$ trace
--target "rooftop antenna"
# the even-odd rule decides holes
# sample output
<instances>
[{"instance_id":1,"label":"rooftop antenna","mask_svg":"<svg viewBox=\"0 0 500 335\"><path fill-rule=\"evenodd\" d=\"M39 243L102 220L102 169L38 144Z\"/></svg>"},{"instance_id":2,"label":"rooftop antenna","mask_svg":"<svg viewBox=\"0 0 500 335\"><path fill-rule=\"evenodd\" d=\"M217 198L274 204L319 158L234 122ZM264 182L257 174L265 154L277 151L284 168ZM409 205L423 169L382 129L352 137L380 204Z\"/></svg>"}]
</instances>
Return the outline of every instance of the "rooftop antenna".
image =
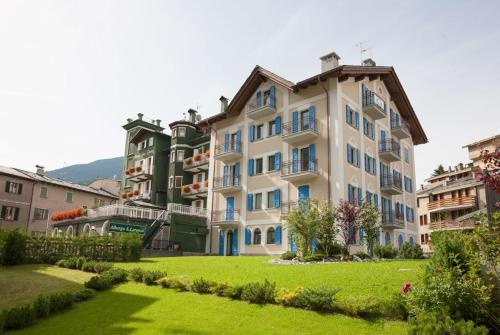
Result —
<instances>
[{"instance_id":1,"label":"rooftop antenna","mask_svg":"<svg viewBox=\"0 0 500 335\"><path fill-rule=\"evenodd\" d=\"M198 101L196 104L196 111L198 111L199 113L199 111L202 106L203 105L199 105Z\"/></svg>"},{"instance_id":2,"label":"rooftop antenna","mask_svg":"<svg viewBox=\"0 0 500 335\"><path fill-rule=\"evenodd\" d=\"M182 113L184 120L186 120L186 113L184 112Z\"/></svg>"},{"instance_id":3,"label":"rooftop antenna","mask_svg":"<svg viewBox=\"0 0 500 335\"><path fill-rule=\"evenodd\" d=\"M359 48L360 56L360 62L362 63L365 57L364 58L364 54L368 51L371 51L372 48L371 47L369 48L365 46L370 41L363 41L365 42L360 42L355 46Z\"/></svg>"}]
</instances>

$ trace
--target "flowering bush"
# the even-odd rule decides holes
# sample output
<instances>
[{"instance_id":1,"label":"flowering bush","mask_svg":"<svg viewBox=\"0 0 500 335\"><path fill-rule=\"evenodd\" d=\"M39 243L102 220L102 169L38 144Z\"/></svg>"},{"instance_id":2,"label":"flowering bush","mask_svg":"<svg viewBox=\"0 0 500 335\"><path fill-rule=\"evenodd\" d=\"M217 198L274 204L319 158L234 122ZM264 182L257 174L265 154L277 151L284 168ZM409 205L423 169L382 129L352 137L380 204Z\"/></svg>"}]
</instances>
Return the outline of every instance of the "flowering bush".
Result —
<instances>
[{"instance_id":1,"label":"flowering bush","mask_svg":"<svg viewBox=\"0 0 500 335\"><path fill-rule=\"evenodd\" d=\"M134 190L133 193L135 196L139 195L139 190Z\"/></svg>"},{"instance_id":2,"label":"flowering bush","mask_svg":"<svg viewBox=\"0 0 500 335\"><path fill-rule=\"evenodd\" d=\"M411 286L410 283L404 283L401 289L401 293L405 295L409 292Z\"/></svg>"},{"instance_id":3,"label":"flowering bush","mask_svg":"<svg viewBox=\"0 0 500 335\"><path fill-rule=\"evenodd\" d=\"M193 183L192 185L192 189L194 190L198 190L200 187L201 186L197 183Z\"/></svg>"},{"instance_id":4,"label":"flowering bush","mask_svg":"<svg viewBox=\"0 0 500 335\"><path fill-rule=\"evenodd\" d=\"M206 151L204 154L205 157L208 158L210 157L210 151Z\"/></svg>"},{"instance_id":5,"label":"flowering bush","mask_svg":"<svg viewBox=\"0 0 500 335\"><path fill-rule=\"evenodd\" d=\"M184 159L184 164L186 165L190 165L192 163L192 159L191 158L188 158Z\"/></svg>"},{"instance_id":6,"label":"flowering bush","mask_svg":"<svg viewBox=\"0 0 500 335\"><path fill-rule=\"evenodd\" d=\"M191 191L191 187L188 185L182 187L182 192L185 193L189 193Z\"/></svg>"},{"instance_id":7,"label":"flowering bush","mask_svg":"<svg viewBox=\"0 0 500 335\"><path fill-rule=\"evenodd\" d=\"M193 156L193 160L197 162L201 160L201 154L198 153Z\"/></svg>"},{"instance_id":8,"label":"flowering bush","mask_svg":"<svg viewBox=\"0 0 500 335\"><path fill-rule=\"evenodd\" d=\"M205 180L204 182L204 186L207 187L208 187L208 180Z\"/></svg>"},{"instance_id":9,"label":"flowering bush","mask_svg":"<svg viewBox=\"0 0 500 335\"><path fill-rule=\"evenodd\" d=\"M141 172L142 171L142 167L140 166L139 166L135 168L136 173L137 172Z\"/></svg>"}]
</instances>

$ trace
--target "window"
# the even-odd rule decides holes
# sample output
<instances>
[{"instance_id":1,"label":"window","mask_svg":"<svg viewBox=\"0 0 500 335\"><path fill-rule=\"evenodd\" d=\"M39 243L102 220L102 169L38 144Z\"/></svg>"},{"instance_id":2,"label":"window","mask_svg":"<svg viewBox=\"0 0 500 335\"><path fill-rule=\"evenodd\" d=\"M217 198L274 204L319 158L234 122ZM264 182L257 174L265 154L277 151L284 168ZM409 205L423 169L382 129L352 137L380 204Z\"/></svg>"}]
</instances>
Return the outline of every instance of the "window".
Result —
<instances>
[{"instance_id":1,"label":"window","mask_svg":"<svg viewBox=\"0 0 500 335\"><path fill-rule=\"evenodd\" d=\"M203 200L196 200L194 201L193 202L193 206L196 208L202 208L203 206Z\"/></svg>"},{"instance_id":2,"label":"window","mask_svg":"<svg viewBox=\"0 0 500 335\"><path fill-rule=\"evenodd\" d=\"M150 137L149 140L148 146L151 147L153 146L154 142L154 138L152 137Z\"/></svg>"},{"instance_id":3,"label":"window","mask_svg":"<svg viewBox=\"0 0 500 335\"><path fill-rule=\"evenodd\" d=\"M256 162L256 167L255 174L261 174L263 171L263 159L261 158L259 158L255 160Z\"/></svg>"},{"instance_id":4,"label":"window","mask_svg":"<svg viewBox=\"0 0 500 335\"><path fill-rule=\"evenodd\" d=\"M48 216L48 209L35 208L34 213L34 220L47 220Z\"/></svg>"},{"instance_id":5,"label":"window","mask_svg":"<svg viewBox=\"0 0 500 335\"><path fill-rule=\"evenodd\" d=\"M7 181L6 184L5 188L5 192L10 193L17 194L21 194L22 192L22 184L20 183L13 182Z\"/></svg>"},{"instance_id":6,"label":"window","mask_svg":"<svg viewBox=\"0 0 500 335\"><path fill-rule=\"evenodd\" d=\"M310 129L310 123L309 110L305 110L305 111L300 112L300 129L302 130L306 130Z\"/></svg>"},{"instance_id":7,"label":"window","mask_svg":"<svg viewBox=\"0 0 500 335\"><path fill-rule=\"evenodd\" d=\"M275 229L272 227L271 227L267 230L266 239L266 243L269 244L274 244L275 242Z\"/></svg>"},{"instance_id":8,"label":"window","mask_svg":"<svg viewBox=\"0 0 500 335\"><path fill-rule=\"evenodd\" d=\"M198 173L200 174L196 174L194 179L195 181L196 182L201 183L199 182L203 182L203 173Z\"/></svg>"},{"instance_id":9,"label":"window","mask_svg":"<svg viewBox=\"0 0 500 335\"><path fill-rule=\"evenodd\" d=\"M186 128L184 127L179 127L178 130L178 137L185 137L186 135Z\"/></svg>"},{"instance_id":10,"label":"window","mask_svg":"<svg viewBox=\"0 0 500 335\"><path fill-rule=\"evenodd\" d=\"M177 162L183 162L184 158L184 150L177 150Z\"/></svg>"},{"instance_id":11,"label":"window","mask_svg":"<svg viewBox=\"0 0 500 335\"><path fill-rule=\"evenodd\" d=\"M269 122L268 127L268 136L272 136L276 135L276 120L273 120Z\"/></svg>"},{"instance_id":12,"label":"window","mask_svg":"<svg viewBox=\"0 0 500 335\"><path fill-rule=\"evenodd\" d=\"M346 123L357 129L359 129L359 112L354 111L349 105L346 105Z\"/></svg>"},{"instance_id":13,"label":"window","mask_svg":"<svg viewBox=\"0 0 500 335\"><path fill-rule=\"evenodd\" d=\"M0 218L1 218L8 221L16 221L18 220L19 212L19 207L3 206L1 212Z\"/></svg>"},{"instance_id":14,"label":"window","mask_svg":"<svg viewBox=\"0 0 500 335\"><path fill-rule=\"evenodd\" d=\"M256 193L255 196L255 210L261 210L262 208L262 193Z\"/></svg>"},{"instance_id":15,"label":"window","mask_svg":"<svg viewBox=\"0 0 500 335\"><path fill-rule=\"evenodd\" d=\"M367 118L363 118L363 131L364 135L373 140L375 139L375 135L374 124L366 119Z\"/></svg>"},{"instance_id":16,"label":"window","mask_svg":"<svg viewBox=\"0 0 500 335\"><path fill-rule=\"evenodd\" d=\"M171 150L170 162L173 163L175 162L176 152L174 149L172 152Z\"/></svg>"},{"instance_id":17,"label":"window","mask_svg":"<svg viewBox=\"0 0 500 335\"><path fill-rule=\"evenodd\" d=\"M40 197L43 198L47 198L48 196L48 188L46 187L41 187L40 192Z\"/></svg>"},{"instance_id":18,"label":"window","mask_svg":"<svg viewBox=\"0 0 500 335\"><path fill-rule=\"evenodd\" d=\"M412 178L410 178L406 176L404 176L404 185L405 191L411 193L413 190L413 183Z\"/></svg>"},{"instance_id":19,"label":"window","mask_svg":"<svg viewBox=\"0 0 500 335\"><path fill-rule=\"evenodd\" d=\"M176 138L177 136L177 128L174 128L172 131L172 138Z\"/></svg>"},{"instance_id":20,"label":"window","mask_svg":"<svg viewBox=\"0 0 500 335\"><path fill-rule=\"evenodd\" d=\"M372 157L366 154L365 155L365 171L373 175L376 175L376 160Z\"/></svg>"},{"instance_id":21,"label":"window","mask_svg":"<svg viewBox=\"0 0 500 335\"><path fill-rule=\"evenodd\" d=\"M67 192L66 195L66 200L64 200L68 203L72 203L73 201L73 194L71 192Z\"/></svg>"},{"instance_id":22,"label":"window","mask_svg":"<svg viewBox=\"0 0 500 335\"><path fill-rule=\"evenodd\" d=\"M268 90L263 92L263 105L266 106L271 105L271 95L270 90Z\"/></svg>"},{"instance_id":23,"label":"window","mask_svg":"<svg viewBox=\"0 0 500 335\"><path fill-rule=\"evenodd\" d=\"M175 188L181 188L182 184L182 178L184 177L180 176L176 176L175 179Z\"/></svg>"},{"instance_id":24,"label":"window","mask_svg":"<svg viewBox=\"0 0 500 335\"><path fill-rule=\"evenodd\" d=\"M275 208L275 191L269 191L271 192L267 192L267 207L268 209L273 208Z\"/></svg>"},{"instance_id":25,"label":"window","mask_svg":"<svg viewBox=\"0 0 500 335\"><path fill-rule=\"evenodd\" d=\"M261 244L261 230L259 228L255 228L254 233L253 244L256 245Z\"/></svg>"},{"instance_id":26,"label":"window","mask_svg":"<svg viewBox=\"0 0 500 335\"><path fill-rule=\"evenodd\" d=\"M412 223L414 222L414 209L410 207L406 206L406 216L407 222Z\"/></svg>"},{"instance_id":27,"label":"window","mask_svg":"<svg viewBox=\"0 0 500 335\"><path fill-rule=\"evenodd\" d=\"M262 123L261 125L257 125L256 128L256 140L262 139L263 138L264 126Z\"/></svg>"},{"instance_id":28,"label":"window","mask_svg":"<svg viewBox=\"0 0 500 335\"><path fill-rule=\"evenodd\" d=\"M94 204L98 207L101 207L105 205L104 200L99 198L95 198L94 200Z\"/></svg>"},{"instance_id":29,"label":"window","mask_svg":"<svg viewBox=\"0 0 500 335\"><path fill-rule=\"evenodd\" d=\"M276 164L275 155L271 155L269 156L268 157L268 171L272 171L276 170Z\"/></svg>"},{"instance_id":30,"label":"window","mask_svg":"<svg viewBox=\"0 0 500 335\"><path fill-rule=\"evenodd\" d=\"M360 163L360 154L359 150L355 148L349 144L347 144L347 162L357 167L359 167Z\"/></svg>"},{"instance_id":31,"label":"window","mask_svg":"<svg viewBox=\"0 0 500 335\"><path fill-rule=\"evenodd\" d=\"M174 187L174 178L175 177L171 176L169 178L169 183L168 185L169 189L173 189Z\"/></svg>"},{"instance_id":32,"label":"window","mask_svg":"<svg viewBox=\"0 0 500 335\"><path fill-rule=\"evenodd\" d=\"M409 149L405 147L403 151L404 155L404 160L406 163L410 163L409 153Z\"/></svg>"}]
</instances>

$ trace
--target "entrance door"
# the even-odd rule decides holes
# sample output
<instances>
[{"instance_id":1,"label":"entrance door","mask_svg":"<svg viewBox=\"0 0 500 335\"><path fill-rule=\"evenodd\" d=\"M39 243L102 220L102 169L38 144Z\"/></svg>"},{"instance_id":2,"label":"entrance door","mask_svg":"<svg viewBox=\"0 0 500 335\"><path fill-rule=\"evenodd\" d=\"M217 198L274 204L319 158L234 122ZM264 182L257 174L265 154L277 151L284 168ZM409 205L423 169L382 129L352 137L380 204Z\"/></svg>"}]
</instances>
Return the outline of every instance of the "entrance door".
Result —
<instances>
[{"instance_id":1,"label":"entrance door","mask_svg":"<svg viewBox=\"0 0 500 335\"><path fill-rule=\"evenodd\" d=\"M309 169L309 157L310 159L309 147L305 147L300 149L300 157L301 161L300 166L300 171L308 171Z\"/></svg>"},{"instance_id":2,"label":"entrance door","mask_svg":"<svg viewBox=\"0 0 500 335\"><path fill-rule=\"evenodd\" d=\"M233 232L231 231L230 230L227 234L227 240L226 255L228 256L232 256L233 248Z\"/></svg>"},{"instance_id":3,"label":"entrance door","mask_svg":"<svg viewBox=\"0 0 500 335\"><path fill-rule=\"evenodd\" d=\"M234 197L228 197L226 200L226 221L230 221L234 220Z\"/></svg>"}]
</instances>

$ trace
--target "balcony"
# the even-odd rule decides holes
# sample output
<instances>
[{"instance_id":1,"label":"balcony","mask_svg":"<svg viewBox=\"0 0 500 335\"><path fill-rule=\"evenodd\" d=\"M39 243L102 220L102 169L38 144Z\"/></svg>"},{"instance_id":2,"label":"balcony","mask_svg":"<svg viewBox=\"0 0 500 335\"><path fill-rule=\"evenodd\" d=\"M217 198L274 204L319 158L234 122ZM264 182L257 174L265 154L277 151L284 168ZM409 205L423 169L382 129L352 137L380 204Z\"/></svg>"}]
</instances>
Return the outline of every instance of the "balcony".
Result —
<instances>
[{"instance_id":1,"label":"balcony","mask_svg":"<svg viewBox=\"0 0 500 335\"><path fill-rule=\"evenodd\" d=\"M261 106L253 105L248 105L246 114L248 118L255 120L261 119L261 118L272 115L276 113L276 104L275 97L268 96L265 100L264 100L262 105Z\"/></svg>"},{"instance_id":2,"label":"balcony","mask_svg":"<svg viewBox=\"0 0 500 335\"><path fill-rule=\"evenodd\" d=\"M130 180L132 182L142 182L150 179L153 177L152 172L152 168L143 168L140 166L136 167L132 167L125 171L126 179Z\"/></svg>"},{"instance_id":3,"label":"balcony","mask_svg":"<svg viewBox=\"0 0 500 335\"><path fill-rule=\"evenodd\" d=\"M451 220L443 220L441 221L431 222L429 227L433 230L437 231L450 230L470 230L474 229L474 222L470 220L462 222L459 222Z\"/></svg>"},{"instance_id":4,"label":"balcony","mask_svg":"<svg viewBox=\"0 0 500 335\"><path fill-rule=\"evenodd\" d=\"M227 163L234 161L242 157L241 148L241 141L233 140L228 142L221 144L215 147L215 154L214 158L220 161Z\"/></svg>"},{"instance_id":5,"label":"balcony","mask_svg":"<svg viewBox=\"0 0 500 335\"><path fill-rule=\"evenodd\" d=\"M460 209L475 207L476 205L476 196L460 196L458 197L446 198L433 201L429 202L427 205L429 212L436 212L453 210Z\"/></svg>"},{"instance_id":6,"label":"balcony","mask_svg":"<svg viewBox=\"0 0 500 335\"><path fill-rule=\"evenodd\" d=\"M221 226L230 226L239 225L240 219L240 210L238 209L231 209L227 208L229 209L217 210L213 211L211 217L211 221L212 225Z\"/></svg>"},{"instance_id":7,"label":"balcony","mask_svg":"<svg viewBox=\"0 0 500 335\"><path fill-rule=\"evenodd\" d=\"M388 162L393 162L402 160L401 159L400 148L400 144L396 141L392 139L387 139L387 140L379 142L379 157L384 160Z\"/></svg>"},{"instance_id":8,"label":"balcony","mask_svg":"<svg viewBox=\"0 0 500 335\"><path fill-rule=\"evenodd\" d=\"M308 123L300 122L287 122L282 125L282 140L287 143L292 144L302 143L313 140L318 136L319 127L317 119L311 119Z\"/></svg>"},{"instance_id":9,"label":"balcony","mask_svg":"<svg viewBox=\"0 0 500 335\"><path fill-rule=\"evenodd\" d=\"M208 193L208 180L207 180L203 182L197 182L187 185L183 185L181 188L181 195L183 198L194 199L202 198L206 198Z\"/></svg>"},{"instance_id":10,"label":"balcony","mask_svg":"<svg viewBox=\"0 0 500 335\"><path fill-rule=\"evenodd\" d=\"M319 175L318 170L318 166L316 158L315 160L294 160L283 162L281 169L281 179L285 180L289 182L299 182L317 177Z\"/></svg>"},{"instance_id":11,"label":"balcony","mask_svg":"<svg viewBox=\"0 0 500 335\"><path fill-rule=\"evenodd\" d=\"M145 193L141 193L128 198L128 200L136 201L139 200L151 200L151 193L149 192L143 192Z\"/></svg>"},{"instance_id":12,"label":"balcony","mask_svg":"<svg viewBox=\"0 0 500 335\"><path fill-rule=\"evenodd\" d=\"M398 138L401 139L409 138L411 135L409 124L405 120L399 119L393 119L395 118L391 119L391 132L393 136Z\"/></svg>"},{"instance_id":13,"label":"balcony","mask_svg":"<svg viewBox=\"0 0 500 335\"><path fill-rule=\"evenodd\" d=\"M386 104L384 100L374 92L367 90L363 93L362 100L363 112L369 116L374 120L385 118L387 115L386 108Z\"/></svg>"},{"instance_id":14,"label":"balcony","mask_svg":"<svg viewBox=\"0 0 500 335\"><path fill-rule=\"evenodd\" d=\"M240 175L239 175L227 174L229 175L216 177L214 179L213 187L213 191L216 192L223 194L231 193L240 191L241 190L240 179Z\"/></svg>"},{"instance_id":15,"label":"balcony","mask_svg":"<svg viewBox=\"0 0 500 335\"><path fill-rule=\"evenodd\" d=\"M191 157L184 159L183 164L183 170L188 172L195 173L208 170L209 166L209 160L210 154L207 150L207 152L201 154L201 153L196 154L192 157Z\"/></svg>"},{"instance_id":16,"label":"balcony","mask_svg":"<svg viewBox=\"0 0 500 335\"><path fill-rule=\"evenodd\" d=\"M309 200L297 201L282 202L280 207L281 209L281 217L285 217L299 207L300 203L301 204L306 207L311 206L317 206L319 201L315 200L307 199Z\"/></svg>"},{"instance_id":17,"label":"balcony","mask_svg":"<svg viewBox=\"0 0 500 335\"><path fill-rule=\"evenodd\" d=\"M208 218L209 216L209 212L206 208L177 204L173 203L169 203L168 205L167 203L167 212L185 215L204 217Z\"/></svg>"},{"instance_id":18,"label":"balcony","mask_svg":"<svg viewBox=\"0 0 500 335\"><path fill-rule=\"evenodd\" d=\"M382 212L381 219L381 228L388 229L403 229L404 227L404 217L397 215L395 215L391 212Z\"/></svg>"},{"instance_id":19,"label":"balcony","mask_svg":"<svg viewBox=\"0 0 500 335\"><path fill-rule=\"evenodd\" d=\"M392 195L403 194L402 182L400 178L399 178L394 175L387 175L389 176L384 175L381 179L380 186L381 192L383 192Z\"/></svg>"}]
</instances>

